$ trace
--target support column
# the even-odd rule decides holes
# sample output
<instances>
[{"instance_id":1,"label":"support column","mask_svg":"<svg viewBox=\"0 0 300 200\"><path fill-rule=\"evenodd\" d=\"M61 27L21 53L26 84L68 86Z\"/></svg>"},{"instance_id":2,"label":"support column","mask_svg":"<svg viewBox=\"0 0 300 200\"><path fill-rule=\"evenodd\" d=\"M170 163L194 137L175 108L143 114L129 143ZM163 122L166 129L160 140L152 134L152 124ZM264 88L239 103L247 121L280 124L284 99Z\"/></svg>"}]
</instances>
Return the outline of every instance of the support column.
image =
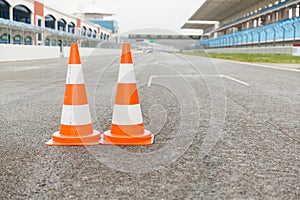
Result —
<instances>
[{"instance_id":1,"label":"support column","mask_svg":"<svg viewBox=\"0 0 300 200\"><path fill-rule=\"evenodd\" d=\"M253 28L254 26L254 20L250 20L252 21L249 21L249 28Z\"/></svg>"},{"instance_id":2,"label":"support column","mask_svg":"<svg viewBox=\"0 0 300 200\"><path fill-rule=\"evenodd\" d=\"M276 11L275 14L274 22L280 21L279 20L279 11Z\"/></svg>"},{"instance_id":3,"label":"support column","mask_svg":"<svg viewBox=\"0 0 300 200\"><path fill-rule=\"evenodd\" d=\"M282 20L290 18L289 17L289 12L290 8L287 8L283 10L283 16Z\"/></svg>"},{"instance_id":4,"label":"support column","mask_svg":"<svg viewBox=\"0 0 300 200\"><path fill-rule=\"evenodd\" d=\"M9 12L10 15L11 16L9 16L11 21L13 21L13 8L12 5L9 9L10 14Z\"/></svg>"},{"instance_id":5,"label":"support column","mask_svg":"<svg viewBox=\"0 0 300 200\"><path fill-rule=\"evenodd\" d=\"M292 18L296 17L297 15L297 6L296 4L293 8L292 6Z\"/></svg>"},{"instance_id":6,"label":"support column","mask_svg":"<svg viewBox=\"0 0 300 200\"><path fill-rule=\"evenodd\" d=\"M76 28L75 33L78 38L76 42L79 44L80 47L82 44L82 40L80 39L81 37L81 33L82 35L81 30L82 32L81 27L81 21L78 17L76 20Z\"/></svg>"},{"instance_id":7,"label":"support column","mask_svg":"<svg viewBox=\"0 0 300 200\"><path fill-rule=\"evenodd\" d=\"M284 16L284 11L283 10L279 10L278 13L278 21L282 20Z\"/></svg>"},{"instance_id":8,"label":"support column","mask_svg":"<svg viewBox=\"0 0 300 200\"><path fill-rule=\"evenodd\" d=\"M279 11L279 19L277 20L284 20L289 18L289 8L285 8Z\"/></svg>"},{"instance_id":9,"label":"support column","mask_svg":"<svg viewBox=\"0 0 300 200\"><path fill-rule=\"evenodd\" d=\"M220 27L219 23L217 23L214 25L214 29L218 29ZM216 31L214 34L214 38L218 37L218 35Z\"/></svg>"},{"instance_id":10,"label":"support column","mask_svg":"<svg viewBox=\"0 0 300 200\"><path fill-rule=\"evenodd\" d=\"M267 17L266 21L267 19L266 24L268 24L272 22L272 14L268 14Z\"/></svg>"},{"instance_id":11,"label":"support column","mask_svg":"<svg viewBox=\"0 0 300 200\"><path fill-rule=\"evenodd\" d=\"M38 1L34 1L34 6L33 21L32 25L38 26L43 28L45 23L44 22L43 20L44 16L44 4ZM45 40L45 38L43 38L43 34L42 33L38 33L34 38L34 45L41 45ZM41 22L41 24L38 23L39 19ZM39 41L39 36L42 41Z\"/></svg>"},{"instance_id":12,"label":"support column","mask_svg":"<svg viewBox=\"0 0 300 200\"><path fill-rule=\"evenodd\" d=\"M245 30L246 28L246 22L244 23L242 23L242 30Z\"/></svg>"},{"instance_id":13,"label":"support column","mask_svg":"<svg viewBox=\"0 0 300 200\"><path fill-rule=\"evenodd\" d=\"M262 26L266 24L267 23L268 15L265 15L261 17L261 24Z\"/></svg>"}]
</instances>

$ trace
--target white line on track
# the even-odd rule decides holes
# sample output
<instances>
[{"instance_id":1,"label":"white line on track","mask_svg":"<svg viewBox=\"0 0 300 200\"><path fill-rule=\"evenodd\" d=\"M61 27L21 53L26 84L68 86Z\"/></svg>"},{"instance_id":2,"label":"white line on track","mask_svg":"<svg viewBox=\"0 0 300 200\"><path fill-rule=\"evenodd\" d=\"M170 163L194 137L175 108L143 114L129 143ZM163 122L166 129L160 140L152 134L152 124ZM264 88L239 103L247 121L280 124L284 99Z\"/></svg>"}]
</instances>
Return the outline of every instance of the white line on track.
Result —
<instances>
[{"instance_id":1,"label":"white line on track","mask_svg":"<svg viewBox=\"0 0 300 200\"><path fill-rule=\"evenodd\" d=\"M41 68L39 67L23 67L19 69L15 69L13 70L14 72L23 71L35 69Z\"/></svg>"},{"instance_id":2,"label":"white line on track","mask_svg":"<svg viewBox=\"0 0 300 200\"><path fill-rule=\"evenodd\" d=\"M223 77L233 81L237 82L246 86L247 86L251 85L247 83L239 80L231 77L229 76L223 75Z\"/></svg>"},{"instance_id":3,"label":"white line on track","mask_svg":"<svg viewBox=\"0 0 300 200\"><path fill-rule=\"evenodd\" d=\"M53 68L60 68L58 67L41 66L33 66L35 67L29 66L24 66L20 67L16 67L8 68L0 69L1 72L11 71L16 72L29 70L38 69L47 69L51 68L55 69Z\"/></svg>"},{"instance_id":4,"label":"white line on track","mask_svg":"<svg viewBox=\"0 0 300 200\"><path fill-rule=\"evenodd\" d=\"M161 75L157 76L153 75L155 76L150 76L147 86L150 87L152 83L153 78L157 78L162 77L160 78L176 77L223 77L236 82L242 84L246 86L250 86L250 84L234 78L229 76L223 75Z\"/></svg>"},{"instance_id":5,"label":"white line on track","mask_svg":"<svg viewBox=\"0 0 300 200\"><path fill-rule=\"evenodd\" d=\"M300 70L296 69L287 68L283 67L279 67L267 65L259 64L255 63L243 62L236 61L226 60L225 61L233 63L241 64L245 65L249 65L258 67L267 68L281 70L296 72L300 72ZM222 61L224 61L223 59Z\"/></svg>"}]
</instances>

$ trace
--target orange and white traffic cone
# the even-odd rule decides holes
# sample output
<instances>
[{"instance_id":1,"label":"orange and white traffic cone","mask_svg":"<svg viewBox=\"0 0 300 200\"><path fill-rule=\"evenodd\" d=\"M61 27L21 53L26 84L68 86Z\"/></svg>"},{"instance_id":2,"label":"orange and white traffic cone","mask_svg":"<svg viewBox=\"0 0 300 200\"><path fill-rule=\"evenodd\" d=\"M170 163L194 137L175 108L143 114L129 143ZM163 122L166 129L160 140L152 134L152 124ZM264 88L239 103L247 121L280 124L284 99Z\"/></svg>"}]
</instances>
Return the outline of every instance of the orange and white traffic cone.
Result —
<instances>
[{"instance_id":1,"label":"orange and white traffic cone","mask_svg":"<svg viewBox=\"0 0 300 200\"><path fill-rule=\"evenodd\" d=\"M62 110L60 129L61 130L56 132L52 135L52 139L45 143L49 146L64 146L95 145L99 144L100 137L100 133L93 129L90 111L87 97L86 92L85 84L79 52L77 43L71 45L70 53L68 69L66 81L66 86L65 90L64 103Z\"/></svg>"},{"instance_id":2,"label":"orange and white traffic cone","mask_svg":"<svg viewBox=\"0 0 300 200\"><path fill-rule=\"evenodd\" d=\"M146 145L153 144L154 140L154 135L149 131L144 129L144 125L141 110L136 82L129 43L124 43L123 45L118 80L117 89L114 108L112 121L111 130L105 132L101 141L99 142L102 144L125 145Z\"/></svg>"}]
</instances>

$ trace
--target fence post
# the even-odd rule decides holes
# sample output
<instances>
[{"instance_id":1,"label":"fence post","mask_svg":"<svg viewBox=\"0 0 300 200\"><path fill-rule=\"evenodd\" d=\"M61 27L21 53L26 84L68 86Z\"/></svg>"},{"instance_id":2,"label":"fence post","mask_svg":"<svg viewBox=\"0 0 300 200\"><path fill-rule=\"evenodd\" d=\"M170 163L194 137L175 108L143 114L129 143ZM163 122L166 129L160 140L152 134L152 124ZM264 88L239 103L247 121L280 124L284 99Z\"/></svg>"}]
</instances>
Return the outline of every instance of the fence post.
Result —
<instances>
[{"instance_id":1,"label":"fence post","mask_svg":"<svg viewBox=\"0 0 300 200\"><path fill-rule=\"evenodd\" d=\"M257 31L258 37L258 45L260 48L261 42L261 36L259 31Z\"/></svg>"},{"instance_id":2,"label":"fence post","mask_svg":"<svg viewBox=\"0 0 300 200\"><path fill-rule=\"evenodd\" d=\"M264 30L265 34L265 39L266 47L269 45L267 44L268 42L267 38L268 40L268 34L266 29Z\"/></svg>"},{"instance_id":3,"label":"fence post","mask_svg":"<svg viewBox=\"0 0 300 200\"><path fill-rule=\"evenodd\" d=\"M6 27L7 29L6 33L7 35L7 44L11 43L10 42L10 36L8 30L8 26Z\"/></svg>"},{"instance_id":4,"label":"fence post","mask_svg":"<svg viewBox=\"0 0 300 200\"><path fill-rule=\"evenodd\" d=\"M284 26L280 27L283 29L283 39L282 43L283 41L283 46L285 46L285 34L286 30L285 30Z\"/></svg>"},{"instance_id":5,"label":"fence post","mask_svg":"<svg viewBox=\"0 0 300 200\"><path fill-rule=\"evenodd\" d=\"M276 40L276 30L277 29L273 28L272 29L274 33L273 46L275 46Z\"/></svg>"},{"instance_id":6,"label":"fence post","mask_svg":"<svg viewBox=\"0 0 300 200\"><path fill-rule=\"evenodd\" d=\"M293 33L293 43L295 43L296 37L296 29L295 22L293 22L292 24L293 30L294 28Z\"/></svg>"},{"instance_id":7,"label":"fence post","mask_svg":"<svg viewBox=\"0 0 300 200\"><path fill-rule=\"evenodd\" d=\"M252 46L253 48L254 41L253 32L249 33L251 34L252 40Z\"/></svg>"}]
</instances>

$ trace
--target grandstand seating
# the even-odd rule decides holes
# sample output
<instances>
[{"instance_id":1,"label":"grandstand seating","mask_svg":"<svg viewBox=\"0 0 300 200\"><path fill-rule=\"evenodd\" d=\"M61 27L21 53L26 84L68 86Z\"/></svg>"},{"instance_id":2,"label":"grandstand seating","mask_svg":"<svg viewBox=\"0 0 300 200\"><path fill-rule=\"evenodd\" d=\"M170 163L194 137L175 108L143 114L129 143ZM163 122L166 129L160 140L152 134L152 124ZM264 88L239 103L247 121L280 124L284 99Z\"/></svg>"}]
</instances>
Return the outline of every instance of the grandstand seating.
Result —
<instances>
[{"instance_id":1,"label":"grandstand seating","mask_svg":"<svg viewBox=\"0 0 300 200\"><path fill-rule=\"evenodd\" d=\"M221 36L214 38L199 41L197 44L198 45L209 47L218 47L233 46L253 44L258 44L263 43L283 41L292 40L300 40L300 17L296 17L277 22L258 27L245 30Z\"/></svg>"}]
</instances>

